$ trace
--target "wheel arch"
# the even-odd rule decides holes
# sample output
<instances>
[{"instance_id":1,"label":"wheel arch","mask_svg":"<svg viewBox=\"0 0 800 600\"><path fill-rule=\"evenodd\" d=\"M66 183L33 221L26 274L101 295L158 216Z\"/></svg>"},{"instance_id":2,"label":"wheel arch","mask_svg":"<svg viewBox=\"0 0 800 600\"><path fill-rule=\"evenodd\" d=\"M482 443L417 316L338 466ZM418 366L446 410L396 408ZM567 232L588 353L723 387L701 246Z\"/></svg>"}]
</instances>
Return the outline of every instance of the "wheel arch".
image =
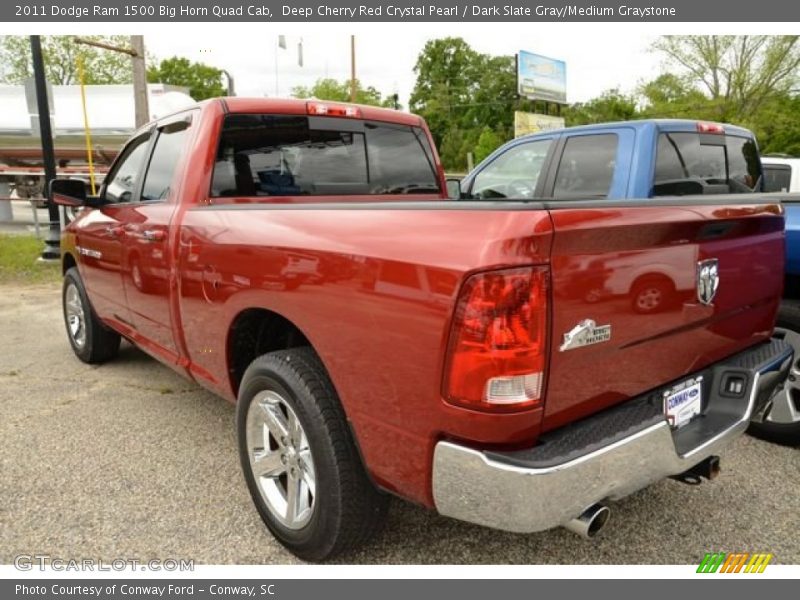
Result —
<instances>
[{"instance_id":1,"label":"wheel arch","mask_svg":"<svg viewBox=\"0 0 800 600\"><path fill-rule=\"evenodd\" d=\"M70 252L66 252L62 258L62 275L66 274L69 269L73 267L77 267L77 262L74 256Z\"/></svg>"},{"instance_id":2,"label":"wheel arch","mask_svg":"<svg viewBox=\"0 0 800 600\"><path fill-rule=\"evenodd\" d=\"M279 313L262 307L249 307L239 311L232 320L227 330L227 337L225 345L226 363L230 387L235 397L238 396L239 388L245 371L255 358L269 352L299 347L308 347L315 350L305 333L291 320Z\"/></svg>"}]
</instances>

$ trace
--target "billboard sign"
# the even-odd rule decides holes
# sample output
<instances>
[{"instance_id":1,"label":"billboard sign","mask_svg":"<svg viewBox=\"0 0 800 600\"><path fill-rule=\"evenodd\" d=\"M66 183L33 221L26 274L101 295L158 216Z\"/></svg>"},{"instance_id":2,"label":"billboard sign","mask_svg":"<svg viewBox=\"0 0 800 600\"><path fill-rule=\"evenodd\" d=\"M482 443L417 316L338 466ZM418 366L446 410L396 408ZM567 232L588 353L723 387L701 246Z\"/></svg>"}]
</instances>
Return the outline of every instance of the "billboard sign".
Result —
<instances>
[{"instance_id":1,"label":"billboard sign","mask_svg":"<svg viewBox=\"0 0 800 600\"><path fill-rule=\"evenodd\" d=\"M562 104L567 104L566 91L566 62L523 51L518 53L517 68L518 94L532 100L540 100Z\"/></svg>"},{"instance_id":2,"label":"billboard sign","mask_svg":"<svg viewBox=\"0 0 800 600\"><path fill-rule=\"evenodd\" d=\"M565 127L565 119L561 117L531 113L520 111L515 111L514 118L514 133L515 137L520 137L524 135L555 129L559 129Z\"/></svg>"}]
</instances>

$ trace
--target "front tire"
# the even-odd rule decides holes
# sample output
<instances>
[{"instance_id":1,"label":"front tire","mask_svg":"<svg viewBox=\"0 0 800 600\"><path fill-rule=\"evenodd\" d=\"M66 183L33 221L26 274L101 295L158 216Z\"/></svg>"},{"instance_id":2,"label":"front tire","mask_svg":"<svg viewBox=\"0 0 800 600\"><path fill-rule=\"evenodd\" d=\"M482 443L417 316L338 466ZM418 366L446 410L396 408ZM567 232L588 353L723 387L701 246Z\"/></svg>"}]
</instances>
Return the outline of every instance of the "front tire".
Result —
<instances>
[{"instance_id":1,"label":"front tire","mask_svg":"<svg viewBox=\"0 0 800 600\"><path fill-rule=\"evenodd\" d=\"M318 357L310 348L295 348L266 354L253 361L243 376L237 406L237 430L241 465L252 498L260 515L273 536L290 551L304 560L321 561L355 548L375 534L384 522L389 499L372 485L361 462L336 393Z\"/></svg>"},{"instance_id":2,"label":"front tire","mask_svg":"<svg viewBox=\"0 0 800 600\"><path fill-rule=\"evenodd\" d=\"M91 364L104 362L116 356L119 350L121 340L120 335L105 326L95 314L90 303L79 273L76 267L69 268L64 276L62 291L62 306L65 323L70 344L75 354L81 361Z\"/></svg>"},{"instance_id":3,"label":"front tire","mask_svg":"<svg viewBox=\"0 0 800 600\"><path fill-rule=\"evenodd\" d=\"M784 300L779 311L775 335L782 338L794 348L795 354L787 379L773 396L765 414L760 416L760 421L751 423L748 432L756 437L779 444L793 446L800 445L800 302Z\"/></svg>"}]
</instances>

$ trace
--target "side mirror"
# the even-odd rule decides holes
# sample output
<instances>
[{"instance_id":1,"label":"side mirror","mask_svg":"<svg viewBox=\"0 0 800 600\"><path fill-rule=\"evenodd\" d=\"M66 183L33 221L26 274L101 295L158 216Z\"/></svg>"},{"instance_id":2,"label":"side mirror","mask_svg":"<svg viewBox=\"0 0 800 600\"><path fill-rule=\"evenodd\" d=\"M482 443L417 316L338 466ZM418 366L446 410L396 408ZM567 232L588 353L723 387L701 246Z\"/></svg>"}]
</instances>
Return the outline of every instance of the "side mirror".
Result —
<instances>
[{"instance_id":1,"label":"side mirror","mask_svg":"<svg viewBox=\"0 0 800 600\"><path fill-rule=\"evenodd\" d=\"M54 179L50 181L49 189L50 197L55 204L70 207L79 207L87 205L87 200L86 185L84 181L76 179Z\"/></svg>"},{"instance_id":2,"label":"side mirror","mask_svg":"<svg viewBox=\"0 0 800 600\"><path fill-rule=\"evenodd\" d=\"M447 192L448 198L457 200L462 198L461 184L461 180L458 178L447 178L446 180Z\"/></svg>"}]
</instances>

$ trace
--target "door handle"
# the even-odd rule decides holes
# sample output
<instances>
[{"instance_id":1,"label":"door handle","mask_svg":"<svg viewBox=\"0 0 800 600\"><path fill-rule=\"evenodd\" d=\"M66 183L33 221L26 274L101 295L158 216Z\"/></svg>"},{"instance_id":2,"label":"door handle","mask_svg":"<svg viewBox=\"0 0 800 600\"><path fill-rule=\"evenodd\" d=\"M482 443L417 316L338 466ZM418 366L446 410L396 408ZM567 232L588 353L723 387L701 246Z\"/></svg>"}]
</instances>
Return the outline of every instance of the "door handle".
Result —
<instances>
[{"instance_id":1,"label":"door handle","mask_svg":"<svg viewBox=\"0 0 800 600\"><path fill-rule=\"evenodd\" d=\"M162 230L146 230L141 233L142 238L148 241L158 242L166 240L166 232Z\"/></svg>"}]
</instances>

